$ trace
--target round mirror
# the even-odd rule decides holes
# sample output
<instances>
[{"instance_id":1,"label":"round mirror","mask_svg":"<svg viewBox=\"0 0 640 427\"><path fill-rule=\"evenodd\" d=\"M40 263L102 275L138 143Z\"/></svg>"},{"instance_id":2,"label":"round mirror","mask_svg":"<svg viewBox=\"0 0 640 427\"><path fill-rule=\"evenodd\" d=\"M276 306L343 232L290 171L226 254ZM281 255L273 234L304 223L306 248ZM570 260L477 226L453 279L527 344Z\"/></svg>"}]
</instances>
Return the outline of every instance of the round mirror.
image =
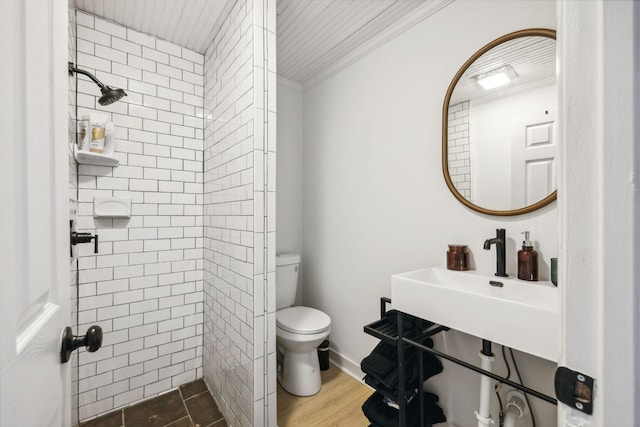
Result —
<instances>
[{"instance_id":1,"label":"round mirror","mask_svg":"<svg viewBox=\"0 0 640 427\"><path fill-rule=\"evenodd\" d=\"M508 34L489 43L467 60L452 80L445 97L443 109L443 171L446 183L456 198L471 209L490 215L517 215L533 211L556 200L556 165L557 149L556 132L557 106L556 57L556 31L545 29L529 29Z\"/></svg>"}]
</instances>

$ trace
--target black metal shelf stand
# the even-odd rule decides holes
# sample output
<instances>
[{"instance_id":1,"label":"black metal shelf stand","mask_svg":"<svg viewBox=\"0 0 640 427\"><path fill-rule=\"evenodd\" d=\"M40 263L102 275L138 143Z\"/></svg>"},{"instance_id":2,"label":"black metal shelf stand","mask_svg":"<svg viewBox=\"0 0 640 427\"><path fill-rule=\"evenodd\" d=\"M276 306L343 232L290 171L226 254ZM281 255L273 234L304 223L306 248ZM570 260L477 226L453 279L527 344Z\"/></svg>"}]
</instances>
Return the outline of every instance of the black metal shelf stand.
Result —
<instances>
[{"instance_id":1,"label":"black metal shelf stand","mask_svg":"<svg viewBox=\"0 0 640 427\"><path fill-rule=\"evenodd\" d=\"M387 311L387 304L391 304L391 299L386 297L380 297L380 309L381 319L365 326L363 331L389 344L396 346L398 365L398 396L393 396L399 405L399 426L406 426L406 399L405 383L406 379L405 370L405 346L413 346L419 351L418 362L420 384L424 383L424 366L422 352L427 352L505 384L552 404L557 405L556 399L540 392L454 357L424 345L418 341L431 337L450 328L442 325L436 325L425 319L418 319L430 324L428 328L419 328L418 333L410 334L413 336L405 336L404 325L405 316L411 316L397 310L397 325L384 318ZM418 391L420 410L420 426L425 427L424 410L423 387L419 386Z\"/></svg>"},{"instance_id":2,"label":"black metal shelf stand","mask_svg":"<svg viewBox=\"0 0 640 427\"><path fill-rule=\"evenodd\" d=\"M450 329L443 326L434 325L430 322L410 316L421 322L420 327L408 337L405 332L404 325L405 316L410 315L397 311L397 324L389 321L385 316L387 309L387 304L391 303L390 299L383 296L380 300L380 314L381 320L376 321L364 326L364 331L369 334L383 341L396 347L398 366L398 396L388 396L398 403L399 409L399 426L405 426L407 416L406 409L406 396L405 347L419 340L424 340L444 330ZM423 386L418 387L418 395L420 411L420 425L425 427L424 412L424 395ZM427 347L420 344L418 353L418 371L420 384L424 383L424 363L422 355L422 347ZM423 328L423 323L428 323L431 327Z\"/></svg>"}]
</instances>

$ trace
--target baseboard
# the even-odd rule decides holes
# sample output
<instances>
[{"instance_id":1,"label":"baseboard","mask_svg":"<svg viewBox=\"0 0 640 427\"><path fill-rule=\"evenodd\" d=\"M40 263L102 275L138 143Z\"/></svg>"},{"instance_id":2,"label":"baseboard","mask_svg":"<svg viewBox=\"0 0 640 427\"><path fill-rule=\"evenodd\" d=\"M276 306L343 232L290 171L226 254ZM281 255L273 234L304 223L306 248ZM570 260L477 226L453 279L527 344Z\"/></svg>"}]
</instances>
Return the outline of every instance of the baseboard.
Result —
<instances>
[{"instance_id":1,"label":"baseboard","mask_svg":"<svg viewBox=\"0 0 640 427\"><path fill-rule=\"evenodd\" d=\"M360 363L354 361L330 348L329 353L330 363L360 382L368 386L363 380L365 374L360 368Z\"/></svg>"}]
</instances>

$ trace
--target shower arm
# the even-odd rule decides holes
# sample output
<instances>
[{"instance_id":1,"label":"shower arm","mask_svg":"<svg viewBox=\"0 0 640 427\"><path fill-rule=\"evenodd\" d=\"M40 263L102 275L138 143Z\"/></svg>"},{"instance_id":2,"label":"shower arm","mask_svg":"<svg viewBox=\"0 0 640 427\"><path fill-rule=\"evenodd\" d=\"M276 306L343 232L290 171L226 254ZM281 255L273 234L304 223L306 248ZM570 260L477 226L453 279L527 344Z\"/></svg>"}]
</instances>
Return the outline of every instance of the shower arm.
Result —
<instances>
[{"instance_id":1,"label":"shower arm","mask_svg":"<svg viewBox=\"0 0 640 427\"><path fill-rule=\"evenodd\" d=\"M94 75L84 70L75 67L73 63L69 61L68 66L69 76L73 76L73 72L85 75L91 79L92 81L98 85L100 89L102 89L106 86L100 82Z\"/></svg>"}]
</instances>

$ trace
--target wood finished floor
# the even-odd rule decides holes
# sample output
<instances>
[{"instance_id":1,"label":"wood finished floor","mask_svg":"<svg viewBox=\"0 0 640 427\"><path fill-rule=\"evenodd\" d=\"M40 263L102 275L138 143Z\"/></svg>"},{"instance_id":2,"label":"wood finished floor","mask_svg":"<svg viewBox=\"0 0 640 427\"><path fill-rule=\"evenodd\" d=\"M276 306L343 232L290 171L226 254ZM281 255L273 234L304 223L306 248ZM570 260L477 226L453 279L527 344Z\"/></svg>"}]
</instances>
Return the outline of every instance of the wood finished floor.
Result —
<instances>
[{"instance_id":1,"label":"wood finished floor","mask_svg":"<svg viewBox=\"0 0 640 427\"><path fill-rule=\"evenodd\" d=\"M310 427L314 426L331 427L366 427L370 424L362 411L361 407L365 400L373 393L372 389L343 372L338 368L332 365L329 370L321 372L322 378L322 387L320 392L314 396L306 397L293 396L287 392L278 384L277 401L278 427Z\"/></svg>"}]
</instances>

